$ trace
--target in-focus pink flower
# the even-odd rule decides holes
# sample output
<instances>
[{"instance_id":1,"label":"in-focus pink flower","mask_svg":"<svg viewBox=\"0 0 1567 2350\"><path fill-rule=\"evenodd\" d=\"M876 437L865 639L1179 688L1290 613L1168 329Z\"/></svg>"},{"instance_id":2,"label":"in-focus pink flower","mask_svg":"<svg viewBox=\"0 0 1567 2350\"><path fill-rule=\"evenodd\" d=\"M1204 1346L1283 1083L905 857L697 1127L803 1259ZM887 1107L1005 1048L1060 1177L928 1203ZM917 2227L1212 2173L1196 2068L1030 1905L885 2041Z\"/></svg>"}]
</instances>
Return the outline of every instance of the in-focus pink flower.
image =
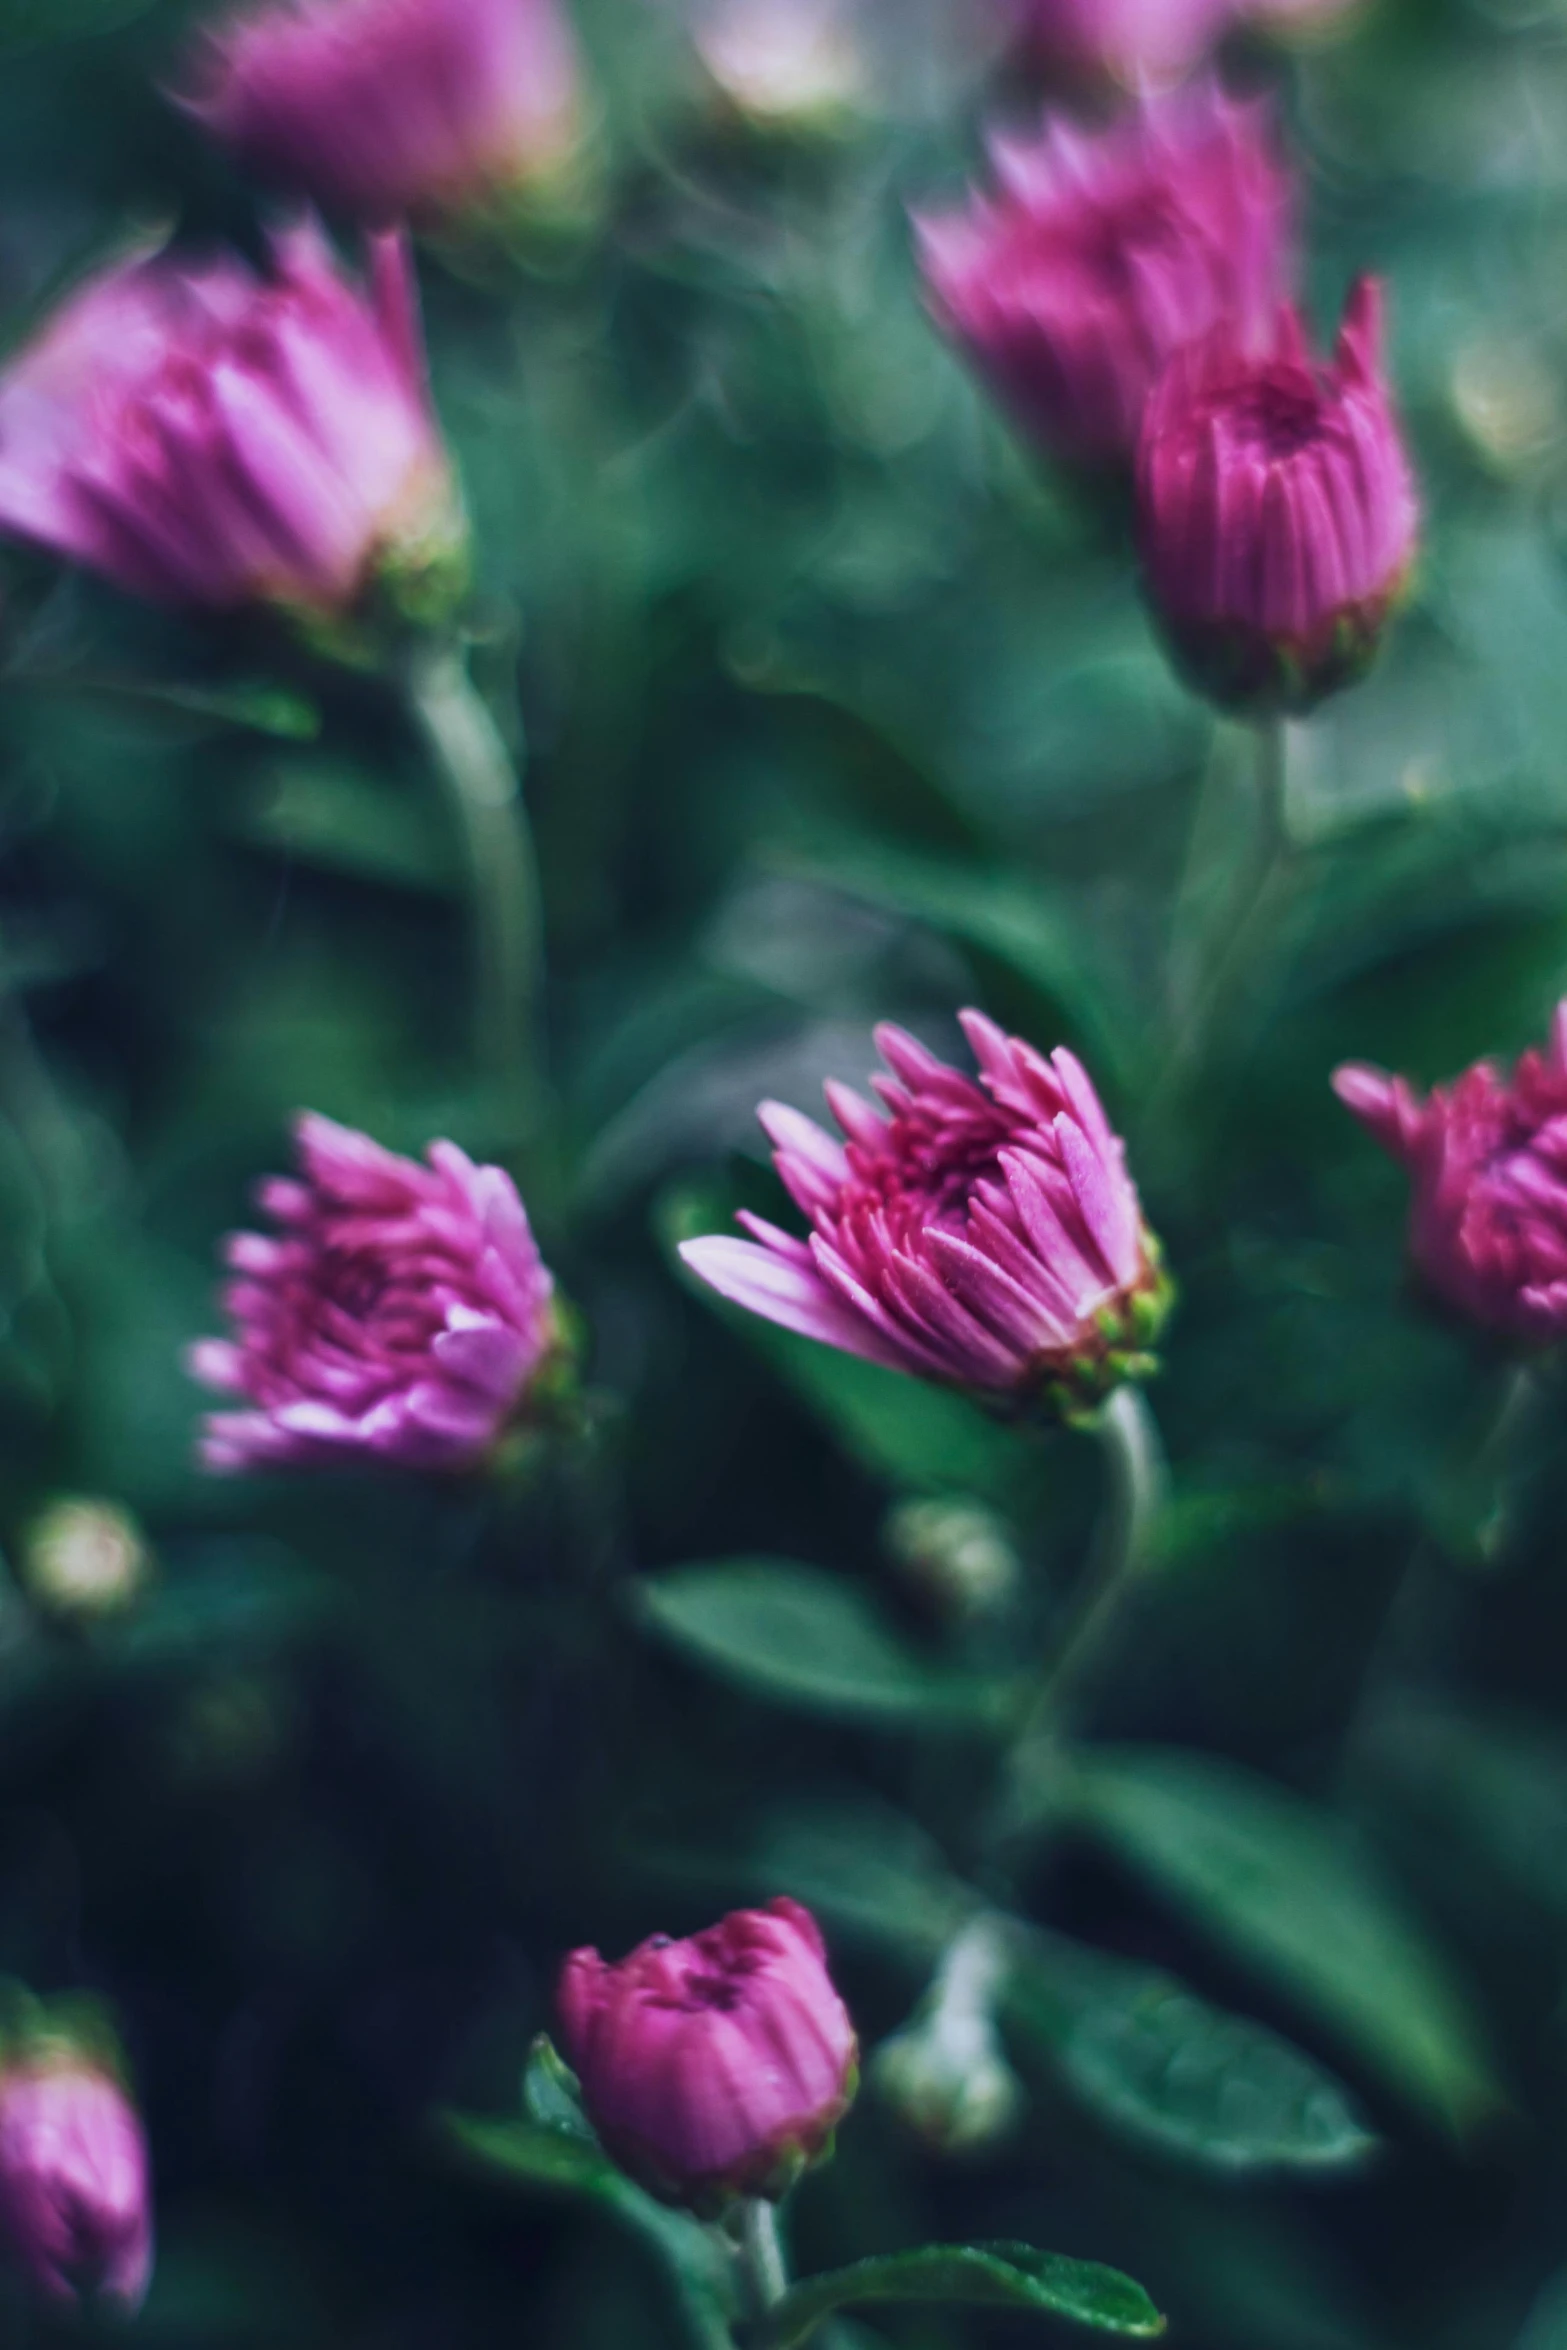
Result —
<instances>
[{"instance_id":1,"label":"in-focus pink flower","mask_svg":"<svg viewBox=\"0 0 1567 2350\"><path fill-rule=\"evenodd\" d=\"M1032 435L1054 454L1081 461L1127 460L1134 451L1146 397L1170 354L1225 319L1243 336L1270 316L1290 284L1292 194L1261 105L1233 102L1210 80L1174 94L1145 99L1129 116L1096 135L1050 120L1035 142L998 137L990 145L999 190L956 213L915 218L920 258L934 313Z\"/></svg>"},{"instance_id":2,"label":"in-focus pink flower","mask_svg":"<svg viewBox=\"0 0 1567 2350\"><path fill-rule=\"evenodd\" d=\"M1148 595L1179 661L1200 689L1225 706L1301 710L1364 672L1410 576L1418 534L1418 500L1382 361L1382 294L1376 281L1363 278L1351 292L1332 363L1312 362L1296 310L1284 305L1260 354L1229 324L1173 359L1145 411L1138 461L1139 531Z\"/></svg>"},{"instance_id":3,"label":"in-focus pink flower","mask_svg":"<svg viewBox=\"0 0 1567 2350\"><path fill-rule=\"evenodd\" d=\"M82 2060L66 2060L22 2063L0 2072L0 2221L16 2256L44 2295L65 2302L97 2291L135 2310L145 2297L153 2263L153 2229L146 2146L139 2118L112 2075Z\"/></svg>"},{"instance_id":4,"label":"in-focus pink flower","mask_svg":"<svg viewBox=\"0 0 1567 2350\"><path fill-rule=\"evenodd\" d=\"M893 1076L872 1079L888 1117L837 1082L825 1090L846 1141L841 1143L792 1108L766 1102L759 1111L783 1182L812 1225L809 1239L797 1239L748 1212L740 1218L753 1240L714 1236L683 1244L684 1263L724 1297L782 1326L899 1370L1021 1405L1038 1398L1070 1414L1088 1408L1121 1379L1153 1369L1147 1350L1166 1313L1170 1295L1124 1159L1085 1070L1065 1047L1047 1059L973 1010L961 1022L980 1066L979 1081L945 1065L913 1038L892 1025L877 1028L876 1043Z\"/></svg>"},{"instance_id":5,"label":"in-focus pink flower","mask_svg":"<svg viewBox=\"0 0 1567 2350\"><path fill-rule=\"evenodd\" d=\"M322 203L374 220L465 209L495 200L558 167L575 144L580 116L576 49L558 0L274 0L236 15L201 37L191 86L180 101L251 168Z\"/></svg>"},{"instance_id":6,"label":"in-focus pink flower","mask_svg":"<svg viewBox=\"0 0 1567 2350\"><path fill-rule=\"evenodd\" d=\"M206 1467L224 1472L372 1459L426 1469L459 1469L479 1462L515 1418L559 1334L553 1291L515 1187L501 1168L475 1165L449 1140L430 1144L427 1167L393 1154L360 1133L308 1112L296 1122L298 1177L265 1179L259 1202L281 1229L275 1238L245 1232L230 1236L225 1255L236 1276L224 1293L234 1337L199 1341L189 1355L192 1375L249 1407L208 1418L201 1450Z\"/></svg>"},{"instance_id":7,"label":"in-focus pink flower","mask_svg":"<svg viewBox=\"0 0 1567 2350\"><path fill-rule=\"evenodd\" d=\"M1526 1345L1549 1345L1567 1336L1567 1005L1566 999L1556 1009L1548 1046L1521 1055L1510 1077L1484 1060L1421 1101L1404 1079L1367 1065L1348 1064L1334 1072L1334 1091L1409 1175L1412 1188L1410 1247L1415 1267L1435 1295L1482 1324Z\"/></svg>"},{"instance_id":8,"label":"in-focus pink flower","mask_svg":"<svg viewBox=\"0 0 1567 2350\"><path fill-rule=\"evenodd\" d=\"M1221 37L1237 12L1236 0L1018 0L1025 42L1045 63L1075 73L1110 76L1134 86L1179 74L1206 54Z\"/></svg>"},{"instance_id":9,"label":"in-focus pink flower","mask_svg":"<svg viewBox=\"0 0 1567 2350\"><path fill-rule=\"evenodd\" d=\"M655 1935L614 1965L589 1948L572 1952L562 1970L557 1999L565 2051L580 2080L584 2104L607 2149L627 2171L660 2197L709 2212L732 2196L778 2196L826 2150L857 2086L857 2042L851 2020L828 1975L822 1936L808 1910L782 1896L761 1909L737 1911L688 1940Z\"/></svg>"},{"instance_id":10,"label":"in-focus pink flower","mask_svg":"<svg viewBox=\"0 0 1567 2350\"><path fill-rule=\"evenodd\" d=\"M81 290L0 377L0 527L100 572L125 589L154 599L221 608L266 601L317 614L343 614L380 571L424 572L455 563L463 541L459 498L429 404L407 245L392 233L372 239L367 289L343 277L316 227L303 223L277 241L275 275L262 283L236 258L188 268L161 254L113 267Z\"/></svg>"}]
</instances>

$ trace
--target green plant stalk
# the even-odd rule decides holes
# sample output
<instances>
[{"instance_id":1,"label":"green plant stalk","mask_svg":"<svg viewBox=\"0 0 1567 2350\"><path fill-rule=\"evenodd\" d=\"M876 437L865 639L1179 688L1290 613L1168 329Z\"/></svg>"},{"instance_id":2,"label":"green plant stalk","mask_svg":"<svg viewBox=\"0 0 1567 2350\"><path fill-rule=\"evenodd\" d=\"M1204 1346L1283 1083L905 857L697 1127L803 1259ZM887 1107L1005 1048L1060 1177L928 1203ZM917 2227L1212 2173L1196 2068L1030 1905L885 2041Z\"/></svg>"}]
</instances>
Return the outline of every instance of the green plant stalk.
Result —
<instances>
[{"instance_id":1,"label":"green plant stalk","mask_svg":"<svg viewBox=\"0 0 1567 2350\"><path fill-rule=\"evenodd\" d=\"M1239 902L1226 909L1226 938L1184 1016L1178 1022L1163 1076L1156 1086L1149 1114L1155 1121L1178 1104L1187 1082L1201 1065L1237 987L1257 961L1291 885L1294 850L1288 810L1288 783L1291 760L1292 721L1279 716L1258 720L1251 728L1256 844L1250 882L1242 885Z\"/></svg>"},{"instance_id":2,"label":"green plant stalk","mask_svg":"<svg viewBox=\"0 0 1567 2350\"><path fill-rule=\"evenodd\" d=\"M464 649L456 639L442 635L419 640L405 664L405 683L410 709L423 736L461 835L467 868L475 947L475 1046L479 1065L498 1085L503 1097L511 1094L531 1113L543 1076L538 1026L543 975L542 907L536 857L518 769L469 673Z\"/></svg>"},{"instance_id":3,"label":"green plant stalk","mask_svg":"<svg viewBox=\"0 0 1567 2350\"><path fill-rule=\"evenodd\" d=\"M1114 1391L1092 1424L1105 1456L1108 1492L1092 1555L1066 1629L1032 1694L1010 1751L995 1827L1003 1839L1038 1815L1040 1798L1054 1771L1082 1683L1100 1663L1127 1595L1148 1562L1152 1530L1163 1498L1167 1475L1162 1444L1151 1412L1138 1387L1126 1381Z\"/></svg>"}]
</instances>

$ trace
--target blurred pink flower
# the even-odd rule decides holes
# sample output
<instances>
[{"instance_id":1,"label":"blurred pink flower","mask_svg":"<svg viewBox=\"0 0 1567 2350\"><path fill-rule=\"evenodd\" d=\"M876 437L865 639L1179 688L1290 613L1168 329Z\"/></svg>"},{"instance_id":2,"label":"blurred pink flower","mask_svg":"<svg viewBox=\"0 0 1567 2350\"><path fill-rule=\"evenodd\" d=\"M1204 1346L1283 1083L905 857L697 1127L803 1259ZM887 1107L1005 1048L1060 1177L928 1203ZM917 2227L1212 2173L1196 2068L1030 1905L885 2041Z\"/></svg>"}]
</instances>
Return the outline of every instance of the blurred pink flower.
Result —
<instances>
[{"instance_id":1,"label":"blurred pink flower","mask_svg":"<svg viewBox=\"0 0 1567 2350\"><path fill-rule=\"evenodd\" d=\"M607 2149L630 2174L662 2198L710 2211L732 2196L778 2196L827 2148L857 2086L857 2043L851 2020L828 1975L822 1937L808 1910L782 1896L761 1909L737 1911L688 1940L654 1935L617 1964L606 1963L593 1948L576 1950L564 1962L557 1996L564 2049L580 2079L584 2104Z\"/></svg>"},{"instance_id":2,"label":"blurred pink flower","mask_svg":"<svg viewBox=\"0 0 1567 2350\"><path fill-rule=\"evenodd\" d=\"M1483 1060L1421 1101L1404 1079L1366 1065L1348 1064L1334 1072L1333 1085L1340 1099L1409 1174L1412 1190L1410 1249L1417 1269L1436 1296L1488 1327L1526 1344L1547 1345L1567 1336L1567 1006L1567 999L1556 1010L1546 1051L1525 1051L1509 1078Z\"/></svg>"},{"instance_id":3,"label":"blurred pink flower","mask_svg":"<svg viewBox=\"0 0 1567 2350\"><path fill-rule=\"evenodd\" d=\"M1261 106L1232 102L1211 80L1171 95L1145 99L1127 118L1095 134L1052 120L1032 143L998 136L990 146L1000 192L974 198L963 212L915 218L920 258L934 313L1032 435L1054 454L1078 460L1127 459L1134 449L1146 397L1169 354L1224 320L1243 335L1269 317L1290 279L1292 191Z\"/></svg>"},{"instance_id":4,"label":"blurred pink flower","mask_svg":"<svg viewBox=\"0 0 1567 2350\"><path fill-rule=\"evenodd\" d=\"M1109 75L1133 85L1178 74L1206 54L1225 32L1237 12L1237 0L1017 0L1027 42L1044 61L1074 71Z\"/></svg>"},{"instance_id":5,"label":"blurred pink flower","mask_svg":"<svg viewBox=\"0 0 1567 2350\"><path fill-rule=\"evenodd\" d=\"M1419 529L1416 490L1383 368L1381 287L1363 278L1350 296L1332 363L1312 362L1295 309L1280 308L1270 339L1258 353L1229 324L1174 359L1146 407L1138 461L1139 528L1148 594L1178 657L1200 688L1225 705L1300 710L1363 672L1410 574Z\"/></svg>"},{"instance_id":6,"label":"blurred pink flower","mask_svg":"<svg viewBox=\"0 0 1567 2350\"><path fill-rule=\"evenodd\" d=\"M574 146L580 120L576 47L558 0L275 0L232 17L200 37L192 85L179 100L249 166L323 204L380 221L415 212L460 210L500 196L559 165Z\"/></svg>"},{"instance_id":7,"label":"blurred pink flower","mask_svg":"<svg viewBox=\"0 0 1567 2350\"><path fill-rule=\"evenodd\" d=\"M514 1186L502 1169L475 1165L448 1140L430 1144L427 1167L394 1155L363 1134L307 1112L296 1125L299 1177L267 1179L259 1188L260 1204L282 1229L278 1237L232 1234L225 1253L237 1277L224 1293L235 1336L198 1342L189 1355L192 1375L252 1407L209 1417L201 1450L206 1467L221 1471L307 1466L359 1458L425 1469L458 1469L478 1463L512 1422L558 1335L553 1289Z\"/></svg>"},{"instance_id":8,"label":"blurred pink flower","mask_svg":"<svg viewBox=\"0 0 1567 2350\"><path fill-rule=\"evenodd\" d=\"M153 2231L146 2147L139 2119L122 2089L109 2074L78 2059L21 2064L0 2073L0 2220L19 2260L45 2295L63 2302L98 2291L136 2310L145 2297L153 2262Z\"/></svg>"},{"instance_id":9,"label":"blurred pink flower","mask_svg":"<svg viewBox=\"0 0 1567 2350\"><path fill-rule=\"evenodd\" d=\"M898 1027L879 1027L875 1040L893 1076L872 1079L887 1118L847 1087L829 1082L827 1099L848 1140L842 1144L795 1110L769 1102L760 1111L782 1180L813 1226L804 1241L747 1212L739 1218L754 1240L707 1236L682 1245L685 1264L724 1297L785 1327L901 1371L1021 1403L1039 1397L1068 1412L1088 1408L1121 1379L1153 1368L1145 1351L1162 1321L1170 1296L1123 1155L1084 1069L1065 1047L1047 1059L973 1010L961 1022L981 1067L979 1081L948 1067Z\"/></svg>"},{"instance_id":10,"label":"blurred pink flower","mask_svg":"<svg viewBox=\"0 0 1567 2350\"><path fill-rule=\"evenodd\" d=\"M155 599L226 608L263 600L324 615L344 613L379 569L454 563L461 547L461 507L428 401L414 289L405 242L391 233L371 240L368 290L344 279L316 227L303 223L277 241L275 276L260 283L237 258L187 268L160 254L113 267L68 301L42 334L0 374L0 526Z\"/></svg>"}]
</instances>

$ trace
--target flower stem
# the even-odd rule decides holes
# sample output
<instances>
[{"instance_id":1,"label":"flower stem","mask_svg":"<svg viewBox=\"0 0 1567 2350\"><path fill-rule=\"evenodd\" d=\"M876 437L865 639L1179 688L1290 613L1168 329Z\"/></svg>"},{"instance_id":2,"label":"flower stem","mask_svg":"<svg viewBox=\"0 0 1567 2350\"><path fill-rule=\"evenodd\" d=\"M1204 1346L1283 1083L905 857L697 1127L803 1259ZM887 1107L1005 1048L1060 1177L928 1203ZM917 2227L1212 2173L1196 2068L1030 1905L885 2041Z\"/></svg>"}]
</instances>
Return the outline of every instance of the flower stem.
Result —
<instances>
[{"instance_id":1,"label":"flower stem","mask_svg":"<svg viewBox=\"0 0 1567 2350\"><path fill-rule=\"evenodd\" d=\"M1251 728L1255 847L1250 862L1250 878L1241 880L1236 898L1223 911L1224 935L1203 981L1194 988L1191 1001L1178 1020L1163 1074L1154 1086L1149 1115L1157 1122L1179 1104L1187 1084L1205 1059L1239 985L1269 953L1293 878L1294 855L1288 804L1288 786L1295 726L1280 716L1259 721ZM1182 896L1189 894L1189 882L1183 881Z\"/></svg>"},{"instance_id":2,"label":"flower stem","mask_svg":"<svg viewBox=\"0 0 1567 2350\"><path fill-rule=\"evenodd\" d=\"M761 2318L783 2298L788 2288L788 2275L777 2222L776 2206L762 2197L750 2197L742 2205L740 2252L751 2316Z\"/></svg>"},{"instance_id":3,"label":"flower stem","mask_svg":"<svg viewBox=\"0 0 1567 2350\"><path fill-rule=\"evenodd\" d=\"M518 771L480 694L472 683L462 645L448 636L435 636L416 643L404 670L409 705L426 742L461 833L467 865L475 945L475 1041L479 1064L500 1086L531 1108L541 1071L537 1024L543 975L541 899L535 853Z\"/></svg>"},{"instance_id":4,"label":"flower stem","mask_svg":"<svg viewBox=\"0 0 1567 2350\"><path fill-rule=\"evenodd\" d=\"M1164 1494L1167 1472L1158 1428L1139 1389L1123 1382L1092 1423L1105 1457L1109 1493L1090 1562L1064 1633L1036 1687L1014 1741L996 1825L1003 1838L1036 1817L1067 1727L1070 1707L1082 1683L1099 1662L1128 1591L1147 1562L1152 1530Z\"/></svg>"}]
</instances>

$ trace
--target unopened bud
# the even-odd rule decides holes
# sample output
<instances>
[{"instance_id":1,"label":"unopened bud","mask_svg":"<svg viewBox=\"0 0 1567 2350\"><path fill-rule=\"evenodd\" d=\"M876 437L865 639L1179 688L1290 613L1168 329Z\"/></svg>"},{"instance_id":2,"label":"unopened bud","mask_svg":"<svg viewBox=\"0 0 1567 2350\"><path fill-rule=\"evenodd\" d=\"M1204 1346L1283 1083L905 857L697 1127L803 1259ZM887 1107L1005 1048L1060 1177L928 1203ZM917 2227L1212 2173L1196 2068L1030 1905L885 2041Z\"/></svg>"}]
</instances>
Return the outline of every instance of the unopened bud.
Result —
<instances>
[{"instance_id":1,"label":"unopened bud","mask_svg":"<svg viewBox=\"0 0 1567 2350\"><path fill-rule=\"evenodd\" d=\"M902 1502L889 1512L882 1526L882 1542L886 1555L917 1596L942 1617L961 1621L997 1613L1013 1595L1019 1581L1019 1562L1003 1522L981 1504L951 1500L925 1499Z\"/></svg>"},{"instance_id":2,"label":"unopened bud","mask_svg":"<svg viewBox=\"0 0 1567 2350\"><path fill-rule=\"evenodd\" d=\"M987 2018L971 2017L944 2025L926 2016L885 2041L872 2058L871 2075L878 2092L908 2126L937 2151L953 2154L971 2152L1002 2137L1014 2124L1021 2110L1022 2089Z\"/></svg>"},{"instance_id":3,"label":"unopened bud","mask_svg":"<svg viewBox=\"0 0 1567 2350\"><path fill-rule=\"evenodd\" d=\"M136 1519L113 1502L89 1497L61 1496L51 1502L26 1532L20 1550L21 1576L29 1597L43 1610L62 1617L88 1619L123 1611L142 1593L150 1572L152 1558Z\"/></svg>"},{"instance_id":4,"label":"unopened bud","mask_svg":"<svg viewBox=\"0 0 1567 2350\"><path fill-rule=\"evenodd\" d=\"M994 2022L994 2003L1005 1977L1007 1962L1003 1940L995 1921L980 1916L962 1931L947 1951L934 1982L909 2025L882 2044L871 2061L872 2079L883 2098L917 2134L940 2153L969 2153L1004 2136L1022 2112L1023 2090L1007 2059Z\"/></svg>"},{"instance_id":5,"label":"unopened bud","mask_svg":"<svg viewBox=\"0 0 1567 2350\"><path fill-rule=\"evenodd\" d=\"M40 2295L59 2304L100 2295L134 2311L145 2297L153 2260L152 2206L146 2143L139 2116L122 2082L113 2036L101 2019L48 2009L24 1993L14 2010L0 2067L0 2231Z\"/></svg>"},{"instance_id":6,"label":"unopened bud","mask_svg":"<svg viewBox=\"0 0 1567 2350\"><path fill-rule=\"evenodd\" d=\"M761 129L808 130L836 129L860 111L867 96L867 64L838 0L719 0L701 19L694 34L696 49L716 89L736 114Z\"/></svg>"}]
</instances>

